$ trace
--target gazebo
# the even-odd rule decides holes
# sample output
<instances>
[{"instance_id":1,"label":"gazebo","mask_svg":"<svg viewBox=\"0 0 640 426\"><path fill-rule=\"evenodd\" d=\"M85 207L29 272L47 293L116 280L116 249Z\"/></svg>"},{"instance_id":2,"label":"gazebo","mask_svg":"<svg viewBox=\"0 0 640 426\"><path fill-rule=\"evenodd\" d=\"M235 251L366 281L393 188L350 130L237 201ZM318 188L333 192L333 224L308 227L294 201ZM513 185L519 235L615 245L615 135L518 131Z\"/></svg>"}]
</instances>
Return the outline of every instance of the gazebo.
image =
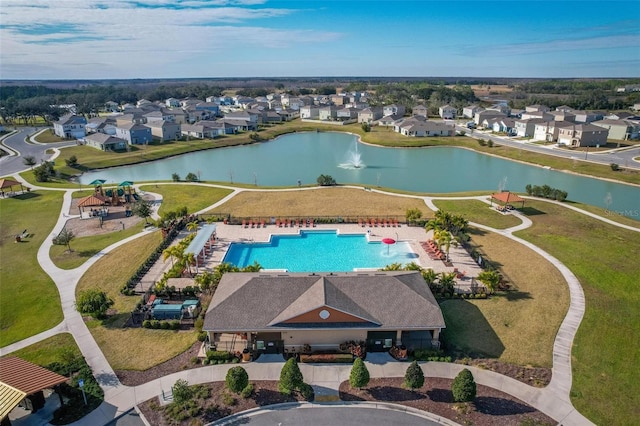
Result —
<instances>
[{"instance_id":1,"label":"gazebo","mask_svg":"<svg viewBox=\"0 0 640 426\"><path fill-rule=\"evenodd\" d=\"M24 188L20 182L11 179L3 178L1 179L0 180L0 193L2 197L9 196L8 194L13 194L13 187L15 186L19 186L20 188L21 193L24 193ZM5 195L5 191L8 187L8 191Z\"/></svg>"},{"instance_id":2,"label":"gazebo","mask_svg":"<svg viewBox=\"0 0 640 426\"><path fill-rule=\"evenodd\" d=\"M501 203L505 206L514 203L521 203L521 208L523 208L525 200L516 194L508 191L502 191L504 192L495 193L491 195L491 199L490 201L492 206L494 200Z\"/></svg>"},{"instance_id":3,"label":"gazebo","mask_svg":"<svg viewBox=\"0 0 640 426\"><path fill-rule=\"evenodd\" d=\"M79 212L82 218L84 218L83 213L86 207L103 206L106 204L107 198L103 196L98 193L82 198L78 203ZM99 215L102 216L102 214Z\"/></svg>"},{"instance_id":4,"label":"gazebo","mask_svg":"<svg viewBox=\"0 0 640 426\"><path fill-rule=\"evenodd\" d=\"M0 358L0 396L2 396L0 407L0 420L4 420L13 409L23 400L27 400L26 406L33 412L35 412L44 406L45 400L42 390L52 388L56 389L59 384L66 382L68 378L50 371L44 368L11 355L10 357ZM59 401L62 403L62 396Z\"/></svg>"}]
</instances>

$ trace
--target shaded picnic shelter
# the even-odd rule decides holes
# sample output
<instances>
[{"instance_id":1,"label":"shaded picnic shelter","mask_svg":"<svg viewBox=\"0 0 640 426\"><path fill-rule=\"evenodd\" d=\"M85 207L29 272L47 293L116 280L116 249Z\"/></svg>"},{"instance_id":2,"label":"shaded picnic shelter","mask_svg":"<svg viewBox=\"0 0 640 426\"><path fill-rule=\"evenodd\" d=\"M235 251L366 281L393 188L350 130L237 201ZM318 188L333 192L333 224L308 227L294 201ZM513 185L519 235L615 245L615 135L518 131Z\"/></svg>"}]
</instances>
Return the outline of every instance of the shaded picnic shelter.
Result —
<instances>
[{"instance_id":1,"label":"shaded picnic shelter","mask_svg":"<svg viewBox=\"0 0 640 426\"><path fill-rule=\"evenodd\" d=\"M202 226L194 238L184 252L185 255L192 253L194 256L196 263L196 272L198 271L198 267L212 251L216 236L216 224L207 224Z\"/></svg>"},{"instance_id":2,"label":"shaded picnic shelter","mask_svg":"<svg viewBox=\"0 0 640 426\"><path fill-rule=\"evenodd\" d=\"M28 410L35 412L44 406L45 401L43 390L48 389L57 389L57 386L67 381L67 378L37 365L13 356L0 358L0 420L2 420L2 424L10 424L8 417L9 413L19 404L25 406ZM63 403L62 398L59 393L61 405Z\"/></svg>"},{"instance_id":3,"label":"shaded picnic shelter","mask_svg":"<svg viewBox=\"0 0 640 426\"><path fill-rule=\"evenodd\" d=\"M20 182L11 179L4 178L0 179L0 192L3 198L5 195L5 191L8 190L6 194L10 194L14 192L13 188L15 185L15 187L19 186L20 188L21 194L25 192L24 188Z\"/></svg>"},{"instance_id":4,"label":"shaded picnic shelter","mask_svg":"<svg viewBox=\"0 0 640 426\"><path fill-rule=\"evenodd\" d=\"M90 207L90 208L98 206L99 207L104 206L107 202L107 198L96 192L95 194L87 196L79 200L78 205L80 216L84 217L83 212L84 214L85 208Z\"/></svg>"},{"instance_id":5,"label":"shaded picnic shelter","mask_svg":"<svg viewBox=\"0 0 640 426\"><path fill-rule=\"evenodd\" d=\"M493 205L494 200L497 202L502 203L504 206L513 204L514 203L521 203L521 208L525 207L524 206L525 199L524 199L516 194L508 191L501 192L492 194L490 200L490 204Z\"/></svg>"}]
</instances>

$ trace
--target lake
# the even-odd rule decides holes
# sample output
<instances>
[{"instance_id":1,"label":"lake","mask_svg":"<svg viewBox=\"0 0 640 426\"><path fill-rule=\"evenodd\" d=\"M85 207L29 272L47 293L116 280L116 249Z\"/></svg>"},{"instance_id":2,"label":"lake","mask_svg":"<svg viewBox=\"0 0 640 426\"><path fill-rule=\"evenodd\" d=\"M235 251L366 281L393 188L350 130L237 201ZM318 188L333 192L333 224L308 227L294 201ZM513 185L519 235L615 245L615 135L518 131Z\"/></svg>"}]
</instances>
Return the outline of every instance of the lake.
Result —
<instances>
[{"instance_id":1,"label":"lake","mask_svg":"<svg viewBox=\"0 0 640 426\"><path fill-rule=\"evenodd\" d=\"M336 132L305 132L285 135L268 142L191 153L152 162L88 172L81 176L80 183L87 184L95 179L106 179L108 184L129 180L136 182L158 180L169 180L174 172L183 178L190 172L197 174L201 180L221 181L269 186L294 186L298 184L314 184L320 174L330 175L340 184L351 184L388 187L409 191L429 193L449 193L469 191L495 191L506 189L516 192L524 192L526 184L551 186L568 192L568 199L608 209L640 220L640 187L566 173L503 159L465 149L452 147L388 148L359 143L354 135ZM361 164L355 168L358 159Z\"/></svg>"}]
</instances>

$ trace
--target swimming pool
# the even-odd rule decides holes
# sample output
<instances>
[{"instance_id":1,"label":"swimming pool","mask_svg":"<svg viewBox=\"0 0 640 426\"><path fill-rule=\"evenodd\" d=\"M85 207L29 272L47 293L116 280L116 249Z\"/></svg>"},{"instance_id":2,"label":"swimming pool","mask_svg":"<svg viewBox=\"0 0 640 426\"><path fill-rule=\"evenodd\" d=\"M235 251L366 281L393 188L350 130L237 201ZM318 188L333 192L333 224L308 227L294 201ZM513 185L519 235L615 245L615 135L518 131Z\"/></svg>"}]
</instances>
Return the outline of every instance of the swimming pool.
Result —
<instances>
[{"instance_id":1,"label":"swimming pool","mask_svg":"<svg viewBox=\"0 0 640 426\"><path fill-rule=\"evenodd\" d=\"M285 270L289 272L347 272L364 269L379 269L393 263L406 264L416 260L417 256L411 249L407 242L399 242L389 245L378 242L368 242L365 234L338 234L336 230L310 231L301 230L299 234L291 235L272 235L268 243L232 243L229 248L223 260L242 268L257 262L265 269L272 270Z\"/></svg>"}]
</instances>

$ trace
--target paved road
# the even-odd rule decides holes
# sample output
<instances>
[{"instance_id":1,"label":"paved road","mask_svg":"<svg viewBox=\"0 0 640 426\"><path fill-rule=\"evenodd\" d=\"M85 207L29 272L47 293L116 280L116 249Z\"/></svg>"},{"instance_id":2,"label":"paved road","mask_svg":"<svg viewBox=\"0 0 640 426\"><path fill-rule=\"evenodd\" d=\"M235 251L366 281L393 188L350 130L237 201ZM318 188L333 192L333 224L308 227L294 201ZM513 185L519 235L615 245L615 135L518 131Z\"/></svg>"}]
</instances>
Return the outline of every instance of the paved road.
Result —
<instances>
[{"instance_id":1,"label":"paved road","mask_svg":"<svg viewBox=\"0 0 640 426\"><path fill-rule=\"evenodd\" d=\"M519 149L576 160L577 161L585 161L608 165L612 163L618 164L623 168L627 168L640 169L640 163L633 160L633 158L640 156L640 147L629 148L599 153L576 151L570 151L563 148L558 148L553 145L543 145L531 143L528 141L516 140L482 131L476 130L472 131L463 126L456 125L456 130L462 132L474 138L479 139L491 140L495 143Z\"/></svg>"},{"instance_id":2,"label":"paved road","mask_svg":"<svg viewBox=\"0 0 640 426\"><path fill-rule=\"evenodd\" d=\"M66 142L43 144L29 142L25 141L32 135L43 128L25 127L19 129L18 132L11 135L2 140L2 144L4 145L3 149L12 153L14 155L3 156L0 160L0 175L4 176L9 175L23 171L30 168L23 163L23 157L28 156L33 156L38 164L43 160L48 160L53 157L45 152L49 149L75 145L75 142Z\"/></svg>"},{"instance_id":3,"label":"paved road","mask_svg":"<svg viewBox=\"0 0 640 426\"><path fill-rule=\"evenodd\" d=\"M264 411L251 417L243 417L213 424L229 425L236 425L271 426L276 425L283 426L294 425L317 426L333 425L350 426L375 425L414 426L436 426L444 423L430 420L410 413L398 411L367 408L357 408L352 406L330 407L325 406L314 408L293 408ZM451 421L445 424L456 424Z\"/></svg>"}]
</instances>

